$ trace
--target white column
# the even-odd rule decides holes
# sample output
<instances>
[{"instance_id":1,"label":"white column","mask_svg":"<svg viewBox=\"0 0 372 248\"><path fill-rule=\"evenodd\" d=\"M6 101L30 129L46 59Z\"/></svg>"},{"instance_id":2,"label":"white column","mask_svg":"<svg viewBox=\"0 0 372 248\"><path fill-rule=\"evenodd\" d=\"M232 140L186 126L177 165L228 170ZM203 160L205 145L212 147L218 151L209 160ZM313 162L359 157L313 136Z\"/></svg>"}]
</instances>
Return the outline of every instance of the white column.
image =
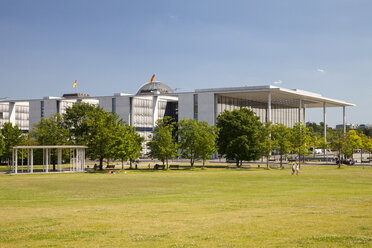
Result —
<instances>
[{"instance_id":1,"label":"white column","mask_svg":"<svg viewBox=\"0 0 372 248\"><path fill-rule=\"evenodd\" d=\"M22 174L23 172L23 149L21 149L22 155L21 154L22 158L21 162L22 168Z\"/></svg>"},{"instance_id":2,"label":"white column","mask_svg":"<svg viewBox=\"0 0 372 248\"><path fill-rule=\"evenodd\" d=\"M15 152L15 159L14 157L15 165L15 174L17 174L18 166L17 168L18 162L18 150L16 147Z\"/></svg>"},{"instance_id":3,"label":"white column","mask_svg":"<svg viewBox=\"0 0 372 248\"><path fill-rule=\"evenodd\" d=\"M303 106L303 123L306 127L306 107L304 103Z\"/></svg>"},{"instance_id":4,"label":"white column","mask_svg":"<svg viewBox=\"0 0 372 248\"><path fill-rule=\"evenodd\" d=\"M326 143L326 137L327 139L326 132L326 125L327 127L326 122L326 103L323 103L323 115L324 129L324 138Z\"/></svg>"},{"instance_id":5,"label":"white column","mask_svg":"<svg viewBox=\"0 0 372 248\"><path fill-rule=\"evenodd\" d=\"M58 170L61 171L62 171L62 152L61 148L59 148L57 149L58 157Z\"/></svg>"},{"instance_id":6,"label":"white column","mask_svg":"<svg viewBox=\"0 0 372 248\"><path fill-rule=\"evenodd\" d=\"M153 127L155 127L157 119L158 119L158 96L153 96L153 106L152 104L153 110L152 108L153 114Z\"/></svg>"},{"instance_id":7,"label":"white column","mask_svg":"<svg viewBox=\"0 0 372 248\"><path fill-rule=\"evenodd\" d=\"M346 132L346 108L347 107L343 106L343 129L344 135Z\"/></svg>"},{"instance_id":8,"label":"white column","mask_svg":"<svg viewBox=\"0 0 372 248\"><path fill-rule=\"evenodd\" d=\"M46 172L50 171L49 170L49 151L47 147L45 151L46 156L45 163L46 161L45 167L46 165Z\"/></svg>"},{"instance_id":9,"label":"white column","mask_svg":"<svg viewBox=\"0 0 372 248\"><path fill-rule=\"evenodd\" d=\"M266 122L270 122L272 121L271 118L271 92L268 92L268 99L267 114L267 118Z\"/></svg>"},{"instance_id":10,"label":"white column","mask_svg":"<svg viewBox=\"0 0 372 248\"><path fill-rule=\"evenodd\" d=\"M301 117L302 102L302 99L299 100L298 116L298 121L301 125L302 124Z\"/></svg>"},{"instance_id":11,"label":"white column","mask_svg":"<svg viewBox=\"0 0 372 248\"><path fill-rule=\"evenodd\" d=\"M16 109L16 103L14 102L10 102L9 105L9 122L13 124L13 127L16 123L15 124Z\"/></svg>"},{"instance_id":12,"label":"white column","mask_svg":"<svg viewBox=\"0 0 372 248\"><path fill-rule=\"evenodd\" d=\"M30 172L30 149L27 149L27 172Z\"/></svg>"},{"instance_id":13,"label":"white column","mask_svg":"<svg viewBox=\"0 0 372 248\"><path fill-rule=\"evenodd\" d=\"M33 173L33 149L31 149L31 156L30 160L31 164L31 173Z\"/></svg>"},{"instance_id":14,"label":"white column","mask_svg":"<svg viewBox=\"0 0 372 248\"><path fill-rule=\"evenodd\" d=\"M327 141L326 125L327 127L326 122L326 103L323 103L323 114L324 130L324 141L326 145ZM325 157L327 157L327 153L327 149L325 149L324 154ZM325 159L328 160L327 158Z\"/></svg>"}]
</instances>

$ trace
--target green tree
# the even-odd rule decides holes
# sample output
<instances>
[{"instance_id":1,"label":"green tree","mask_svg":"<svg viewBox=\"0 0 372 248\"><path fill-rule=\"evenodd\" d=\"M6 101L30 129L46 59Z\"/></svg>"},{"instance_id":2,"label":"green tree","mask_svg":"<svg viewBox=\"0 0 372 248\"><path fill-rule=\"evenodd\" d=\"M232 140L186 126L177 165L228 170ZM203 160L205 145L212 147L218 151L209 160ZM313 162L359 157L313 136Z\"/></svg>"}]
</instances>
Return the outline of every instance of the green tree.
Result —
<instances>
[{"instance_id":1,"label":"green tree","mask_svg":"<svg viewBox=\"0 0 372 248\"><path fill-rule=\"evenodd\" d=\"M338 166L340 169L342 161L341 159L343 153L346 148L347 144L346 136L343 132L343 130L339 129L340 130L336 130L330 134L329 140L331 149L337 151L338 153L338 159L339 163Z\"/></svg>"},{"instance_id":2,"label":"green tree","mask_svg":"<svg viewBox=\"0 0 372 248\"><path fill-rule=\"evenodd\" d=\"M262 141L262 146L261 155L266 157L266 163L268 169L269 167L269 159L273 150L274 146L274 141L272 137L272 127L271 123L265 123L263 130Z\"/></svg>"},{"instance_id":3,"label":"green tree","mask_svg":"<svg viewBox=\"0 0 372 248\"><path fill-rule=\"evenodd\" d=\"M118 123L118 116L114 113L108 112L97 106L94 110L87 113L86 120L88 135L83 134L87 139L86 145L88 146L87 153L90 158L94 160L98 158L101 171L103 167L103 160L105 159L110 160L113 156L112 150L116 140L116 136L119 124Z\"/></svg>"},{"instance_id":4,"label":"green tree","mask_svg":"<svg viewBox=\"0 0 372 248\"><path fill-rule=\"evenodd\" d=\"M290 134L290 138L292 146L293 151L297 153L298 154L299 162L299 166L301 162L301 155L305 156L309 151L309 147L311 139L310 133L308 128L304 125L300 123L296 123L291 130Z\"/></svg>"},{"instance_id":5,"label":"green tree","mask_svg":"<svg viewBox=\"0 0 372 248\"><path fill-rule=\"evenodd\" d=\"M0 158L1 158L3 153L5 149L5 144L3 136L1 132L0 133Z\"/></svg>"},{"instance_id":6,"label":"green tree","mask_svg":"<svg viewBox=\"0 0 372 248\"><path fill-rule=\"evenodd\" d=\"M273 146L278 149L278 150L280 154L280 167L282 167L283 155L287 157L291 149L291 143L290 139L291 139L290 129L284 125L280 123L278 123L274 125L273 124L272 131Z\"/></svg>"},{"instance_id":7,"label":"green tree","mask_svg":"<svg viewBox=\"0 0 372 248\"><path fill-rule=\"evenodd\" d=\"M168 159L175 157L178 153L177 148L178 150L178 145L174 139L172 134L175 128L175 123L172 118L166 116L165 118L157 120L156 125L153 132L152 140L147 143L147 145L150 149L149 156L158 159L163 163L164 166L165 161L168 169Z\"/></svg>"},{"instance_id":8,"label":"green tree","mask_svg":"<svg viewBox=\"0 0 372 248\"><path fill-rule=\"evenodd\" d=\"M362 140L361 138L355 130L349 130L346 135L346 145L344 149L344 152L347 157L352 159L353 158L353 154L356 149L362 147Z\"/></svg>"},{"instance_id":9,"label":"green tree","mask_svg":"<svg viewBox=\"0 0 372 248\"><path fill-rule=\"evenodd\" d=\"M31 136L36 139L37 143L40 145L63 145L68 144L68 138L70 137L69 133L69 129L64 126L62 117L60 114L56 114L47 119L41 118L40 122L35 124L33 129L31 132ZM53 166L53 170L55 171L55 167L57 160L57 153L55 149L51 149L51 158Z\"/></svg>"},{"instance_id":10,"label":"green tree","mask_svg":"<svg viewBox=\"0 0 372 248\"><path fill-rule=\"evenodd\" d=\"M206 160L211 158L211 157L217 150L216 146L217 134L217 128L214 126L210 126L207 122L203 121L198 123L199 125L199 132L197 142L196 144L199 155L199 156L203 161L203 167L205 166L205 162Z\"/></svg>"},{"instance_id":11,"label":"green tree","mask_svg":"<svg viewBox=\"0 0 372 248\"><path fill-rule=\"evenodd\" d=\"M142 147L142 143L144 142L144 138L139 135L135 130L135 128L130 126L126 123L120 122L118 127L118 131L116 137L115 144L113 148L114 154L114 158L122 160L122 170L124 167L124 161L130 159L130 166L132 166L132 162L136 159L141 155Z\"/></svg>"},{"instance_id":12,"label":"green tree","mask_svg":"<svg viewBox=\"0 0 372 248\"><path fill-rule=\"evenodd\" d=\"M361 164L363 160L363 152L367 150L368 151L369 144L370 140L370 138L363 133L361 133L359 134L361 143L360 145L361 153Z\"/></svg>"},{"instance_id":13,"label":"green tree","mask_svg":"<svg viewBox=\"0 0 372 248\"><path fill-rule=\"evenodd\" d=\"M1 131L3 138L4 144L3 157L7 158L8 162L8 166L9 164L10 159L11 161L12 152L11 148L14 146L17 146L22 144L24 139L24 136L22 132L18 127L19 126L13 126L13 124L9 122L8 122L3 125L3 129Z\"/></svg>"},{"instance_id":14,"label":"green tree","mask_svg":"<svg viewBox=\"0 0 372 248\"><path fill-rule=\"evenodd\" d=\"M67 107L63 116L64 123L64 127L70 130L70 136L69 140L71 140L73 144L78 145L87 145L89 141L90 137L90 128L88 124L88 120L90 117L91 113L96 111L100 111L100 108L101 107L87 103L79 102L78 103L74 103L71 107Z\"/></svg>"},{"instance_id":15,"label":"green tree","mask_svg":"<svg viewBox=\"0 0 372 248\"><path fill-rule=\"evenodd\" d=\"M219 131L219 135L217 140L218 150L221 155L225 155L227 159L235 159L238 167L241 166L243 160L247 161L256 160L260 158L262 146L262 135L265 135L263 131L263 125L253 111L245 108L242 109L231 111L226 110L219 115L217 119L217 127Z\"/></svg>"},{"instance_id":16,"label":"green tree","mask_svg":"<svg viewBox=\"0 0 372 248\"><path fill-rule=\"evenodd\" d=\"M195 161L199 159L203 159L203 166L205 165L205 161L212 156L212 154L216 152L215 142L217 136L215 127L211 126L206 122L198 122L197 120L189 119L184 119L179 122L178 127L178 131L177 133L179 146L181 153L182 157L190 159L190 164L192 168Z\"/></svg>"}]
</instances>

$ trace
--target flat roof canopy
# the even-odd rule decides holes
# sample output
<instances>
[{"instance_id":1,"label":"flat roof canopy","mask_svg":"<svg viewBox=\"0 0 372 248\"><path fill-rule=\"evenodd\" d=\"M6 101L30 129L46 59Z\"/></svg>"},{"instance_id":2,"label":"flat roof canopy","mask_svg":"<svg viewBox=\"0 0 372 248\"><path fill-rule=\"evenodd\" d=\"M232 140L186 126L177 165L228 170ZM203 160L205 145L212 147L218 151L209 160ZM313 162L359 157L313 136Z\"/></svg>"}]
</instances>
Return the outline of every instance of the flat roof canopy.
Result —
<instances>
[{"instance_id":1,"label":"flat roof canopy","mask_svg":"<svg viewBox=\"0 0 372 248\"><path fill-rule=\"evenodd\" d=\"M45 145L41 146L15 146L11 148L16 149L45 149L43 148L50 149L56 148L67 149L72 149L79 148L77 149L84 148L88 148L87 146L67 145Z\"/></svg>"},{"instance_id":2,"label":"flat roof canopy","mask_svg":"<svg viewBox=\"0 0 372 248\"><path fill-rule=\"evenodd\" d=\"M283 107L294 108L298 108L301 100L304 107L309 108L319 108L323 107L324 102L327 107L332 107L355 106L355 104L349 103L343 101L327 98L315 93L305 91L296 89L294 90L287 89L269 85L267 86L239 87L225 88L199 89L195 90L196 93L210 92L214 92L216 95L230 97L246 100L253 101L263 106L267 106L269 91L271 94L271 105L279 105Z\"/></svg>"}]
</instances>

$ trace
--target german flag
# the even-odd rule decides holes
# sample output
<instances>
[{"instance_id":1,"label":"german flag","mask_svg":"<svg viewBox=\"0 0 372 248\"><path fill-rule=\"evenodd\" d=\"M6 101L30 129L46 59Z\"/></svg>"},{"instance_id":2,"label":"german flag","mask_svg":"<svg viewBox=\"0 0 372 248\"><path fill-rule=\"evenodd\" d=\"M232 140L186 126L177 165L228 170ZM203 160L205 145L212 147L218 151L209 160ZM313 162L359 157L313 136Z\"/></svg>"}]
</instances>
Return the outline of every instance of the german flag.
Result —
<instances>
[{"instance_id":1,"label":"german flag","mask_svg":"<svg viewBox=\"0 0 372 248\"><path fill-rule=\"evenodd\" d=\"M73 88L75 88L77 84L77 80L76 79L73 85Z\"/></svg>"},{"instance_id":2,"label":"german flag","mask_svg":"<svg viewBox=\"0 0 372 248\"><path fill-rule=\"evenodd\" d=\"M152 82L155 78L155 74L154 73L149 82L149 83L153 83Z\"/></svg>"}]
</instances>

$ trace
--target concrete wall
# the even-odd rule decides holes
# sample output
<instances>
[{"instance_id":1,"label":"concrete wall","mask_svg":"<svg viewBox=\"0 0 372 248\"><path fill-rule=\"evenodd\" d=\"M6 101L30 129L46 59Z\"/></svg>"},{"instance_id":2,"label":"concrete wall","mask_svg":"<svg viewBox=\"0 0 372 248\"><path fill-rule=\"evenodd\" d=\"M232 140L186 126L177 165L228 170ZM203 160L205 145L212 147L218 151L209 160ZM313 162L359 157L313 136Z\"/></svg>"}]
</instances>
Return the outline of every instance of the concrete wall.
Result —
<instances>
[{"instance_id":1,"label":"concrete wall","mask_svg":"<svg viewBox=\"0 0 372 248\"><path fill-rule=\"evenodd\" d=\"M194 117L193 109L194 105L193 97L194 93L188 93L186 94L179 94L178 97L179 102L178 103L178 119L181 120L185 118L188 119L193 119Z\"/></svg>"},{"instance_id":2,"label":"concrete wall","mask_svg":"<svg viewBox=\"0 0 372 248\"><path fill-rule=\"evenodd\" d=\"M130 96L116 96L116 112L119 116L119 118L123 119L126 123L130 124Z\"/></svg>"},{"instance_id":3,"label":"concrete wall","mask_svg":"<svg viewBox=\"0 0 372 248\"><path fill-rule=\"evenodd\" d=\"M205 121L209 123L211 125L215 125L215 102L214 93L208 92L206 93L198 93L198 120L201 121Z\"/></svg>"},{"instance_id":4,"label":"concrete wall","mask_svg":"<svg viewBox=\"0 0 372 248\"><path fill-rule=\"evenodd\" d=\"M98 97L99 102L99 106L103 108L105 110L111 112L112 110L112 98L115 98L112 96L113 97L109 96L105 96L107 97ZM116 107L116 110L118 110L118 107Z\"/></svg>"},{"instance_id":5,"label":"concrete wall","mask_svg":"<svg viewBox=\"0 0 372 248\"><path fill-rule=\"evenodd\" d=\"M29 102L29 130L31 131L33 127L34 124L40 121L41 117L41 101L39 100L33 100Z\"/></svg>"}]
</instances>

